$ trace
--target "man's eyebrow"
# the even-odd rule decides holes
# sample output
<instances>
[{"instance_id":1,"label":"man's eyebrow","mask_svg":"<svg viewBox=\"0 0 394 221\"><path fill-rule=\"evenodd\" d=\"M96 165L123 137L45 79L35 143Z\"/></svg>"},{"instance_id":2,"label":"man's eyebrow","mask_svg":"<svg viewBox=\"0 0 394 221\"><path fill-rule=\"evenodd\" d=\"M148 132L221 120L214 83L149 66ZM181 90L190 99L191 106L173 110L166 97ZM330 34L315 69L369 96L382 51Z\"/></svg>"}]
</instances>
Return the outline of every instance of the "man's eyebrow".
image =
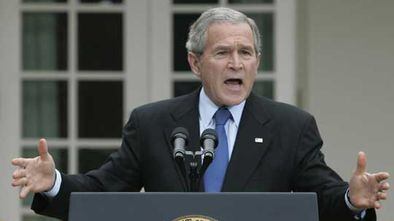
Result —
<instances>
[{"instance_id":1,"label":"man's eyebrow","mask_svg":"<svg viewBox=\"0 0 394 221\"><path fill-rule=\"evenodd\" d=\"M226 45L219 45L215 47L214 50L227 50L232 48L234 46Z\"/></svg>"},{"instance_id":2,"label":"man's eyebrow","mask_svg":"<svg viewBox=\"0 0 394 221\"><path fill-rule=\"evenodd\" d=\"M239 48L239 49L243 49L252 50L254 49L254 47L250 45L245 45L241 44Z\"/></svg>"},{"instance_id":3,"label":"man's eyebrow","mask_svg":"<svg viewBox=\"0 0 394 221\"><path fill-rule=\"evenodd\" d=\"M232 45L219 45L215 47L214 50L222 50L220 49L224 50L222 49L226 50L234 48L234 46ZM254 48L253 46L249 45L241 44L239 44L235 47L238 49L246 49L253 50Z\"/></svg>"}]
</instances>

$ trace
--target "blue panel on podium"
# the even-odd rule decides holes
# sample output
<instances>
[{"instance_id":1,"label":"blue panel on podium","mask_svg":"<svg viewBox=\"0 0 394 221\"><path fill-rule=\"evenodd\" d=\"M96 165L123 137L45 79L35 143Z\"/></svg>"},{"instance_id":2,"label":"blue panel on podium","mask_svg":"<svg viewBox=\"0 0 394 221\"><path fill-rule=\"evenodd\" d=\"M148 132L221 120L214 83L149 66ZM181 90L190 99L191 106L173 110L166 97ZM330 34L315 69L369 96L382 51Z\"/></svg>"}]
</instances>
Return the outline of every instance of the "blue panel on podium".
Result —
<instances>
[{"instance_id":1,"label":"blue panel on podium","mask_svg":"<svg viewBox=\"0 0 394 221\"><path fill-rule=\"evenodd\" d=\"M212 220L225 221L260 220L269 221L318 221L318 217L317 198L315 193L114 193L109 192L105 193L72 193L70 201L70 208L69 221L84 221L88 220L103 221L113 220L120 221L140 220L149 221L214 221Z\"/></svg>"}]
</instances>

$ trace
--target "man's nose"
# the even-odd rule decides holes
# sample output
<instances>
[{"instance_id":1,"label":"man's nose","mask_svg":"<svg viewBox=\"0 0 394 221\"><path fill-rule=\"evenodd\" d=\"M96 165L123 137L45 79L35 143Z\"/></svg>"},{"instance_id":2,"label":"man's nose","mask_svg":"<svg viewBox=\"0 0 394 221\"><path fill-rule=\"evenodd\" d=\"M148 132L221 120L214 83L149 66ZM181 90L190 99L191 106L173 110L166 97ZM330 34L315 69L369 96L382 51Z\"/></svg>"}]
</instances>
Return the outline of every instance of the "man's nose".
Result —
<instances>
[{"instance_id":1,"label":"man's nose","mask_svg":"<svg viewBox=\"0 0 394 221\"><path fill-rule=\"evenodd\" d=\"M236 51L232 53L229 60L229 68L231 68L237 70L242 69L243 67L243 63L241 58L239 54Z\"/></svg>"}]
</instances>

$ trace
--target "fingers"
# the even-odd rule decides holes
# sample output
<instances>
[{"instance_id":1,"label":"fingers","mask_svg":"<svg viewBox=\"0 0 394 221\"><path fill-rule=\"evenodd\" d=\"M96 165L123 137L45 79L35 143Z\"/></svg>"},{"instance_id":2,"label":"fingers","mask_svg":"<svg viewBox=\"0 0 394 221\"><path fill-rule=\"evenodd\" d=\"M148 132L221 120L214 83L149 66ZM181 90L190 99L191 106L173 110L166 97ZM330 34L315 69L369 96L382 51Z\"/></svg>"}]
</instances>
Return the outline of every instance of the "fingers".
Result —
<instances>
[{"instance_id":1,"label":"fingers","mask_svg":"<svg viewBox=\"0 0 394 221\"><path fill-rule=\"evenodd\" d=\"M366 170L366 157L365 153L361 151L361 152L358 153L357 168L355 173L358 174L363 174Z\"/></svg>"},{"instance_id":2,"label":"fingers","mask_svg":"<svg viewBox=\"0 0 394 221\"><path fill-rule=\"evenodd\" d=\"M41 159L46 160L48 157L49 156L47 143L46 139L40 139L38 146L38 152L41 158ZM28 165L29 159L27 158L16 158L11 161L11 163L15 166L25 167Z\"/></svg>"},{"instance_id":3,"label":"fingers","mask_svg":"<svg viewBox=\"0 0 394 221\"><path fill-rule=\"evenodd\" d=\"M390 174L389 176L389 173L385 172L381 172L374 174L376 181L379 182L383 181L389 178Z\"/></svg>"},{"instance_id":4,"label":"fingers","mask_svg":"<svg viewBox=\"0 0 394 221\"><path fill-rule=\"evenodd\" d=\"M386 200L388 195L387 189L388 191L390 187L388 182L386 180L385 182L381 182L379 185L379 189L377 193L376 194L376 201L374 202L374 206L376 209L380 209L381 207L381 202L380 204L379 200Z\"/></svg>"},{"instance_id":5,"label":"fingers","mask_svg":"<svg viewBox=\"0 0 394 221\"><path fill-rule=\"evenodd\" d=\"M390 189L390 186L388 182L386 181L381 183L380 184L380 188L378 189L385 191L386 191Z\"/></svg>"},{"instance_id":6,"label":"fingers","mask_svg":"<svg viewBox=\"0 0 394 221\"><path fill-rule=\"evenodd\" d=\"M22 168L26 167L28 163L28 159L24 158L16 158L11 161L12 165L22 167Z\"/></svg>"},{"instance_id":7,"label":"fingers","mask_svg":"<svg viewBox=\"0 0 394 221\"><path fill-rule=\"evenodd\" d=\"M26 198L29 193L31 189L31 187L32 186L28 185L28 181L27 178L24 177L24 178L13 180L12 184L14 187L19 186L21 186L21 190L19 194L19 197L22 199Z\"/></svg>"},{"instance_id":8,"label":"fingers","mask_svg":"<svg viewBox=\"0 0 394 221\"><path fill-rule=\"evenodd\" d=\"M26 186L27 182L28 182L27 179L28 178L23 177L25 178L15 179L12 181L12 186L16 187L17 186Z\"/></svg>"},{"instance_id":9,"label":"fingers","mask_svg":"<svg viewBox=\"0 0 394 221\"><path fill-rule=\"evenodd\" d=\"M12 186L17 187L17 186L21 186L21 191L20 189L19 197L22 199L26 198L28 194L29 194L31 189L31 185L28 185L28 179L25 177L18 179L14 179L12 183Z\"/></svg>"},{"instance_id":10,"label":"fingers","mask_svg":"<svg viewBox=\"0 0 394 221\"><path fill-rule=\"evenodd\" d=\"M12 175L13 179L18 179L26 176L26 170L21 168L18 168L17 171L16 169Z\"/></svg>"},{"instance_id":11,"label":"fingers","mask_svg":"<svg viewBox=\"0 0 394 221\"><path fill-rule=\"evenodd\" d=\"M20 192L19 197L22 199L26 198L30 191L30 186L26 186L22 187Z\"/></svg>"},{"instance_id":12,"label":"fingers","mask_svg":"<svg viewBox=\"0 0 394 221\"><path fill-rule=\"evenodd\" d=\"M381 203L379 201L375 201L374 204L375 209L380 209L381 207Z\"/></svg>"},{"instance_id":13,"label":"fingers","mask_svg":"<svg viewBox=\"0 0 394 221\"><path fill-rule=\"evenodd\" d=\"M389 190L390 187L388 182L383 182L379 184L379 189L376 195L378 201L379 200L386 200L388 195L387 190Z\"/></svg>"},{"instance_id":14,"label":"fingers","mask_svg":"<svg viewBox=\"0 0 394 221\"><path fill-rule=\"evenodd\" d=\"M378 192L377 195L377 200L386 200L387 198L387 192Z\"/></svg>"},{"instance_id":15,"label":"fingers","mask_svg":"<svg viewBox=\"0 0 394 221\"><path fill-rule=\"evenodd\" d=\"M46 160L48 157L48 148L46 139L40 139L38 146L38 151L40 156L42 160Z\"/></svg>"}]
</instances>

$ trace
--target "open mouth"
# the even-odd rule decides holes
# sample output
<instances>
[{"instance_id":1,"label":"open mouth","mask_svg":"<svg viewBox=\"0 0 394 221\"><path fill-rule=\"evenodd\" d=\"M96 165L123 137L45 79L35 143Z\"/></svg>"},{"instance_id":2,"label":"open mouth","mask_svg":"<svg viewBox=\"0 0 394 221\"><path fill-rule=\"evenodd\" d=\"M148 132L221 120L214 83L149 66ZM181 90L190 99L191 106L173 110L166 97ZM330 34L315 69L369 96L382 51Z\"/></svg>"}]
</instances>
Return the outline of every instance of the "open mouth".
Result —
<instances>
[{"instance_id":1,"label":"open mouth","mask_svg":"<svg viewBox=\"0 0 394 221\"><path fill-rule=\"evenodd\" d=\"M224 81L225 84L230 85L242 85L243 83L242 79L234 78L230 78L232 79L228 79Z\"/></svg>"}]
</instances>

